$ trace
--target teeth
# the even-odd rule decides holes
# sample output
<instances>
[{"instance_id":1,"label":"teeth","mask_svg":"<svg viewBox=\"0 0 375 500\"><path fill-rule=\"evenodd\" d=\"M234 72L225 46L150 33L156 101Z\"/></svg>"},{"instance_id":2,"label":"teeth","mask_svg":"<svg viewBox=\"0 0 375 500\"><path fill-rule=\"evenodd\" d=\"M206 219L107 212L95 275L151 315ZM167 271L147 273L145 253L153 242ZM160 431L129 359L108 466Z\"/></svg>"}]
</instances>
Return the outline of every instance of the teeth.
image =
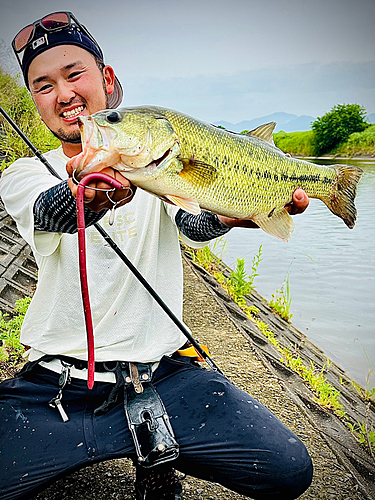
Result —
<instances>
[{"instance_id":1,"label":"teeth","mask_svg":"<svg viewBox=\"0 0 375 500\"><path fill-rule=\"evenodd\" d=\"M63 112L62 115L64 118L68 118L73 117L77 115L82 111L83 111L84 107L82 106L80 106L70 111Z\"/></svg>"}]
</instances>

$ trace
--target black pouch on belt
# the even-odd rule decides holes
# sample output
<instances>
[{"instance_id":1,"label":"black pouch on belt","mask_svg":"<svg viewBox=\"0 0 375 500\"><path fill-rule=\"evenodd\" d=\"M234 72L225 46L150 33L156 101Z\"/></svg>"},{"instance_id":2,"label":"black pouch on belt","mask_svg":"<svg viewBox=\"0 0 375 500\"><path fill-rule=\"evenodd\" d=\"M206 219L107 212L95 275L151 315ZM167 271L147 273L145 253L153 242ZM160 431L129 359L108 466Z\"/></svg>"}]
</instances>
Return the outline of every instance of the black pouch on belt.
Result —
<instances>
[{"instance_id":1,"label":"black pouch on belt","mask_svg":"<svg viewBox=\"0 0 375 500\"><path fill-rule=\"evenodd\" d=\"M121 363L121 373L124 383L124 409L128 424L135 446L139 465L147 468L155 466L177 458L179 454L179 446L177 442L164 405L159 395L151 382L152 372L150 364L132 363Z\"/></svg>"}]
</instances>

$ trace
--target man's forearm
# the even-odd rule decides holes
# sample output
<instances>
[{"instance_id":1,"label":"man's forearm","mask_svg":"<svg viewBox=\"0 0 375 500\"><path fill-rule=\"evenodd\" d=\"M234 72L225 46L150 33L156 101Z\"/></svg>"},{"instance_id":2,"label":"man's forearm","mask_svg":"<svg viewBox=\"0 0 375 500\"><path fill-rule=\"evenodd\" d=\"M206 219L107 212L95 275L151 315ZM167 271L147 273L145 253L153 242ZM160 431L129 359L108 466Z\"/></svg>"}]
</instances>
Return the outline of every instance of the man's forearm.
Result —
<instances>
[{"instance_id":1,"label":"man's forearm","mask_svg":"<svg viewBox=\"0 0 375 500\"><path fill-rule=\"evenodd\" d=\"M175 219L177 225L181 232L188 238L193 241L207 241L222 236L228 232L230 228L221 222L216 215L210 212L203 211L198 215L193 215L188 213L181 209L177 213Z\"/></svg>"},{"instance_id":2,"label":"man's forearm","mask_svg":"<svg viewBox=\"0 0 375 500\"><path fill-rule=\"evenodd\" d=\"M67 181L64 181L59 184L41 193L34 204L34 229L49 232L67 233L74 234L77 230L76 205L74 197L69 189ZM85 208L85 219L87 227L100 220L105 215L106 210L96 213L89 209Z\"/></svg>"},{"instance_id":3,"label":"man's forearm","mask_svg":"<svg viewBox=\"0 0 375 500\"><path fill-rule=\"evenodd\" d=\"M41 193L34 204L34 226L36 230L51 232L68 233L72 234L77 231L76 208L75 200L68 186L67 181L64 181L59 184ZM202 211L200 215L196 216L188 213L181 209L177 213L175 220L178 227L185 236L193 241L207 241L221 236L227 233L231 229L217 219L216 215L209 212ZM85 208L85 218L87 227L100 220L105 215L106 210L96 213L89 209Z\"/></svg>"}]
</instances>

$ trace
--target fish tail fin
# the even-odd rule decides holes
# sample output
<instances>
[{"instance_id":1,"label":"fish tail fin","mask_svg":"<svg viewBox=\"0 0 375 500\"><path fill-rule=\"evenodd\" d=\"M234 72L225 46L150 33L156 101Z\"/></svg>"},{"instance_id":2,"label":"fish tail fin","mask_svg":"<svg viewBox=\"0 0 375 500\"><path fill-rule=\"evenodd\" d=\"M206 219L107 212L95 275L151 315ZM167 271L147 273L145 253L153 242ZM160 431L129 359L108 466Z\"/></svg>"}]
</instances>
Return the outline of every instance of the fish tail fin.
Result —
<instances>
[{"instance_id":1,"label":"fish tail fin","mask_svg":"<svg viewBox=\"0 0 375 500\"><path fill-rule=\"evenodd\" d=\"M328 200L324 200L329 208L333 213L341 218L350 229L354 228L357 212L354 202L357 190L357 185L363 173L362 169L358 167L347 165L333 165L332 168L336 169L337 175L330 198Z\"/></svg>"}]
</instances>

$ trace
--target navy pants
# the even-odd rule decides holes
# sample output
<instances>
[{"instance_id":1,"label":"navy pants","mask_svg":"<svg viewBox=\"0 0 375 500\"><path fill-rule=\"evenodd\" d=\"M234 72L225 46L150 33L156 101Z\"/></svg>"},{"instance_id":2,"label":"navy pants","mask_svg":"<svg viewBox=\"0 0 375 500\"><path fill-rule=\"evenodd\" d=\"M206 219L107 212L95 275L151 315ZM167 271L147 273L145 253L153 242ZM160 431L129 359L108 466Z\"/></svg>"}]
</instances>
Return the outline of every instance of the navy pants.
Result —
<instances>
[{"instance_id":1,"label":"navy pants","mask_svg":"<svg viewBox=\"0 0 375 500\"><path fill-rule=\"evenodd\" d=\"M270 412L250 396L237 388L223 376L180 359L163 358L153 377L153 382L165 405L180 448L179 458L170 464L178 470L192 476L219 483L230 489L255 499L295 499L307 489L312 480L312 464L305 445ZM73 379L63 392L63 404L70 420L64 423L57 409L49 408L48 403L57 393L59 375L38 365L30 372L0 384L0 499L27 499L60 477L95 462L118 458L135 458L134 447L121 402L105 414L94 416L93 412L106 400L112 388L113 384L97 382L91 391L84 380Z\"/></svg>"}]
</instances>

